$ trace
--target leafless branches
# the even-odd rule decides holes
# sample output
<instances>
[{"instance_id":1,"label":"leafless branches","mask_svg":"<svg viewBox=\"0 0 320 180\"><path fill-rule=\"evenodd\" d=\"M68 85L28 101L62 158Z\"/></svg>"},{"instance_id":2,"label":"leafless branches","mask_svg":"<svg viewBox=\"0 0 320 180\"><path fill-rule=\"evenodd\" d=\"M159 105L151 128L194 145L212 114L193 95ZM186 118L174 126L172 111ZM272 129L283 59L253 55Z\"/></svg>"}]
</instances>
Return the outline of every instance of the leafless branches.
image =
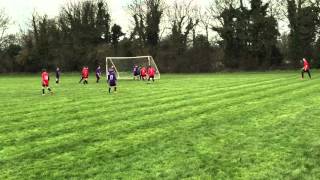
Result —
<instances>
[{"instance_id":1,"label":"leafless branches","mask_svg":"<svg viewBox=\"0 0 320 180\"><path fill-rule=\"evenodd\" d=\"M7 36L6 32L7 32L9 25L10 21L8 16L6 14L4 9L0 9L0 47L4 47L3 46L6 40Z\"/></svg>"}]
</instances>

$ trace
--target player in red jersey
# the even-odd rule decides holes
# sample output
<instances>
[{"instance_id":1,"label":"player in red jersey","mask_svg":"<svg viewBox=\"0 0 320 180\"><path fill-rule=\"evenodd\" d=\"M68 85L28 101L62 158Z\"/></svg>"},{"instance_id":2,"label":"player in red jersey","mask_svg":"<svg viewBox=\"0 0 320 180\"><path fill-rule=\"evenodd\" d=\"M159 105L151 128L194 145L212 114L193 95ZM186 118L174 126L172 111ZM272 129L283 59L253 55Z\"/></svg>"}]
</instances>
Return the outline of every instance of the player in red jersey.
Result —
<instances>
[{"instance_id":1,"label":"player in red jersey","mask_svg":"<svg viewBox=\"0 0 320 180\"><path fill-rule=\"evenodd\" d=\"M81 72L81 78L79 82L80 84L83 80L83 84L88 84L88 82L89 70L87 66L84 66Z\"/></svg>"},{"instance_id":2,"label":"player in red jersey","mask_svg":"<svg viewBox=\"0 0 320 180\"><path fill-rule=\"evenodd\" d=\"M46 70L47 69L43 69L42 72L41 76L42 78L42 95L45 95L45 89L46 87L48 91L52 94L51 88L49 86L49 79L50 81L49 75Z\"/></svg>"},{"instance_id":3,"label":"player in red jersey","mask_svg":"<svg viewBox=\"0 0 320 180\"><path fill-rule=\"evenodd\" d=\"M143 66L140 71L140 79L145 80L147 73L147 71L145 67Z\"/></svg>"},{"instance_id":4,"label":"player in red jersey","mask_svg":"<svg viewBox=\"0 0 320 180\"><path fill-rule=\"evenodd\" d=\"M81 78L79 82L80 84L83 80L84 78L83 74L84 76L85 67L84 65L81 71Z\"/></svg>"},{"instance_id":5,"label":"player in red jersey","mask_svg":"<svg viewBox=\"0 0 320 180\"><path fill-rule=\"evenodd\" d=\"M89 68L87 67L85 67L84 76L83 74L84 78L84 84L88 84L89 70Z\"/></svg>"},{"instance_id":6,"label":"player in red jersey","mask_svg":"<svg viewBox=\"0 0 320 180\"><path fill-rule=\"evenodd\" d=\"M304 79L304 73L307 72L309 76L310 80L311 79L310 66L307 60L305 59L307 58L303 58L303 65L304 63L302 70L301 71L302 79Z\"/></svg>"},{"instance_id":7,"label":"player in red jersey","mask_svg":"<svg viewBox=\"0 0 320 180\"><path fill-rule=\"evenodd\" d=\"M155 69L151 66L149 66L148 69L148 80L149 82L151 78L154 83Z\"/></svg>"}]
</instances>

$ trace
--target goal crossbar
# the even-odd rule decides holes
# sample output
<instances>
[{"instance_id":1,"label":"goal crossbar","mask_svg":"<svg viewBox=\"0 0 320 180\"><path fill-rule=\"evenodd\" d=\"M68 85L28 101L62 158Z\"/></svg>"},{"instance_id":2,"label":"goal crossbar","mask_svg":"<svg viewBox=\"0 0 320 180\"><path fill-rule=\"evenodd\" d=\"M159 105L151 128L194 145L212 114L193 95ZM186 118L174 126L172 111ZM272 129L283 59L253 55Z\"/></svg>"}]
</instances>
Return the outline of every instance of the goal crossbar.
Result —
<instances>
[{"instance_id":1,"label":"goal crossbar","mask_svg":"<svg viewBox=\"0 0 320 180\"><path fill-rule=\"evenodd\" d=\"M152 56L136 56L134 57L107 57L107 59L119 59L117 60L121 59L119 60L124 59L135 59L148 58Z\"/></svg>"}]
</instances>

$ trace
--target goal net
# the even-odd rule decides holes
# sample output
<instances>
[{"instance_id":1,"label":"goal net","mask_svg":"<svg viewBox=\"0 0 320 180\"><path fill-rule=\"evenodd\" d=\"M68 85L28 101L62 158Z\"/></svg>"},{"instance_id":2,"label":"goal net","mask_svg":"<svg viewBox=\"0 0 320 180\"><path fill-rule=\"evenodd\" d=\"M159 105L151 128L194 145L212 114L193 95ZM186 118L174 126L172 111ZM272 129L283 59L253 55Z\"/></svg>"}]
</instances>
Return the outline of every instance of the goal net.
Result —
<instances>
[{"instance_id":1,"label":"goal net","mask_svg":"<svg viewBox=\"0 0 320 180\"><path fill-rule=\"evenodd\" d=\"M150 66L152 66L156 71L155 75L155 79L160 79L160 73L158 68L152 56L139 56L135 57L107 57L106 60L106 72L108 76L109 69L113 66L116 73L117 78L120 79L133 79L133 70L134 66L138 66L140 68L145 67L146 69Z\"/></svg>"}]
</instances>

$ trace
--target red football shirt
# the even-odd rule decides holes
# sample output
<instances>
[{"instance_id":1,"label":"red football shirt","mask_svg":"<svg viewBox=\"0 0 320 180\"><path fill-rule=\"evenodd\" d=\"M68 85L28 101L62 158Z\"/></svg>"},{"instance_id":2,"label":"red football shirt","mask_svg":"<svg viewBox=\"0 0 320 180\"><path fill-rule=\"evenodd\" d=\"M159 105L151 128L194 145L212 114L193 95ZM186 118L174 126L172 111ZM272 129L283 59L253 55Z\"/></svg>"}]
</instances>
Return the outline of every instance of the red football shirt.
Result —
<instances>
[{"instance_id":1,"label":"red football shirt","mask_svg":"<svg viewBox=\"0 0 320 180\"><path fill-rule=\"evenodd\" d=\"M85 76L88 77L89 73L89 69L87 67L85 70Z\"/></svg>"},{"instance_id":2,"label":"red football shirt","mask_svg":"<svg viewBox=\"0 0 320 180\"><path fill-rule=\"evenodd\" d=\"M306 62L308 61L304 59L303 62L304 60L304 70L308 70L310 67L308 62Z\"/></svg>"},{"instance_id":3,"label":"red football shirt","mask_svg":"<svg viewBox=\"0 0 320 180\"><path fill-rule=\"evenodd\" d=\"M81 72L82 76L84 77L85 72L85 68L83 68Z\"/></svg>"},{"instance_id":4,"label":"red football shirt","mask_svg":"<svg viewBox=\"0 0 320 180\"><path fill-rule=\"evenodd\" d=\"M146 70L147 69L143 68L141 70L141 76L145 76L146 74Z\"/></svg>"},{"instance_id":5,"label":"red football shirt","mask_svg":"<svg viewBox=\"0 0 320 180\"><path fill-rule=\"evenodd\" d=\"M44 85L48 85L49 81L49 74L47 72L43 72L42 75L42 82Z\"/></svg>"},{"instance_id":6,"label":"red football shirt","mask_svg":"<svg viewBox=\"0 0 320 180\"><path fill-rule=\"evenodd\" d=\"M155 74L155 69L152 67L148 69L148 72L149 76L154 76Z\"/></svg>"},{"instance_id":7,"label":"red football shirt","mask_svg":"<svg viewBox=\"0 0 320 180\"><path fill-rule=\"evenodd\" d=\"M89 72L88 68L83 68L82 73L82 77L87 78L89 74Z\"/></svg>"}]
</instances>

